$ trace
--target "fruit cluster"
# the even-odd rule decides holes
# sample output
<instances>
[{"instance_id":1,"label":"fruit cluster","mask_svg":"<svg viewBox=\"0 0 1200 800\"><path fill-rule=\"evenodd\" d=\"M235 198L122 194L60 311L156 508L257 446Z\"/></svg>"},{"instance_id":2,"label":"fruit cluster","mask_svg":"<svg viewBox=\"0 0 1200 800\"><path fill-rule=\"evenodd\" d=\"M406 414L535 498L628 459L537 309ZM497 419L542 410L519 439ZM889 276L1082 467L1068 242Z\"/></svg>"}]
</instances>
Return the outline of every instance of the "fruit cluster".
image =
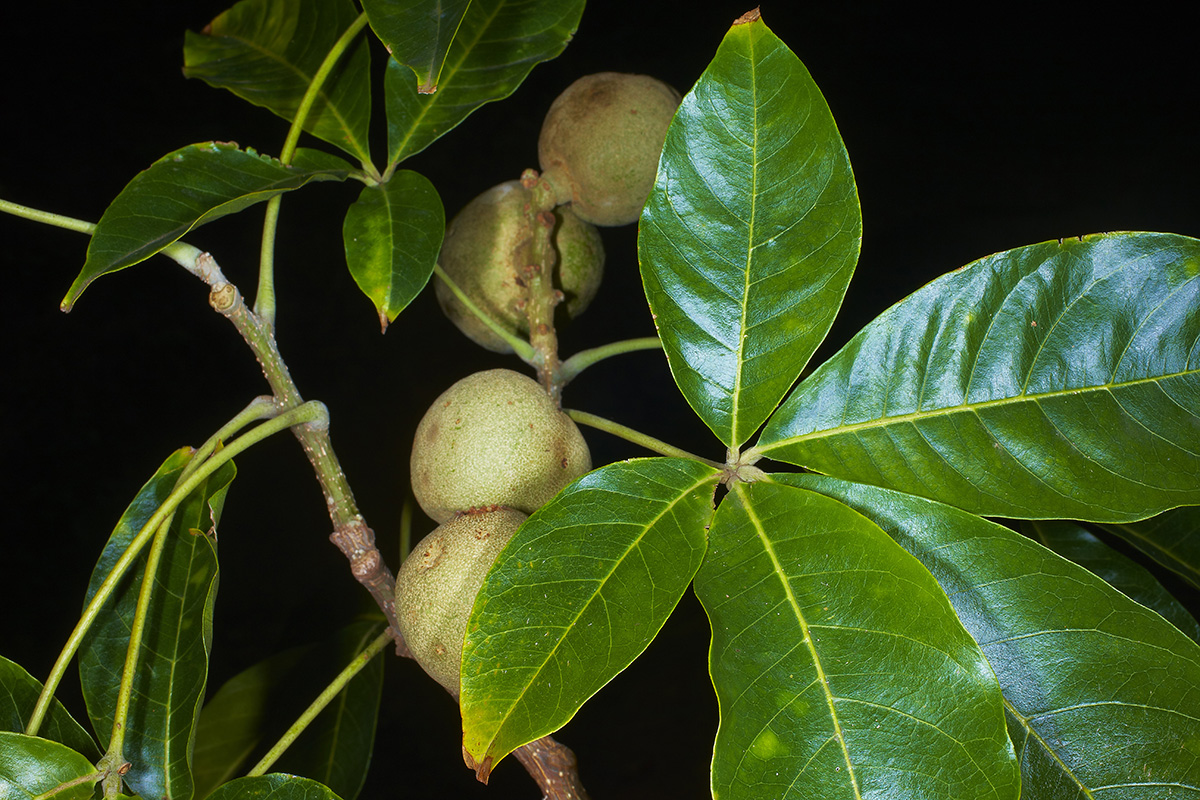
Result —
<instances>
[{"instance_id":1,"label":"fruit cluster","mask_svg":"<svg viewBox=\"0 0 1200 800\"><path fill-rule=\"evenodd\" d=\"M409 469L417 504L440 525L417 545L396 574L396 621L413 655L425 670L456 697L459 691L461 651L471 607L491 565L524 520L591 467L590 451L575 424L540 384L510 370L495 369L466 376L440 395L417 426ZM681 97L670 87L647 76L603 73L580 78L553 102L543 126L538 147L542 176L558 207L554 210L555 288L562 293L568 316L581 314L595 295L603 272L604 252L595 225L623 225L636 220L651 190L667 128ZM530 260L531 193L522 182L510 180L477 196L449 223L439 260L444 271L473 305L512 335L528 336L526 265ZM445 314L467 336L490 351L511 352L513 348L460 299L444 281L438 280L435 293Z\"/></svg>"},{"instance_id":2,"label":"fruit cluster","mask_svg":"<svg viewBox=\"0 0 1200 800\"><path fill-rule=\"evenodd\" d=\"M467 622L476 594L496 557L526 517L591 468L590 452L576 425L534 380L510 370L497 369L476 373L460 380L439 396L418 425L410 462L413 493L422 509L441 525L418 544L396 575L397 622L413 655L426 671L457 697L459 685L459 666Z\"/></svg>"},{"instance_id":3,"label":"fruit cluster","mask_svg":"<svg viewBox=\"0 0 1200 800\"><path fill-rule=\"evenodd\" d=\"M558 267L553 281L565 298L565 312L572 319L584 311L595 295L603 275L604 253L597 227L623 225L636 221L652 188L668 125L681 99L671 86L648 76L608 72L584 76L569 86L552 104L539 135L538 154L542 175L556 199L554 240ZM447 227L439 262L446 274L481 310L515 336L529 334L523 311L525 287L522 271L528 262L530 192L516 180L490 188L468 203ZM440 278L435 281L435 292L445 314L466 336L487 349L505 354L513 348L466 307Z\"/></svg>"}]
</instances>

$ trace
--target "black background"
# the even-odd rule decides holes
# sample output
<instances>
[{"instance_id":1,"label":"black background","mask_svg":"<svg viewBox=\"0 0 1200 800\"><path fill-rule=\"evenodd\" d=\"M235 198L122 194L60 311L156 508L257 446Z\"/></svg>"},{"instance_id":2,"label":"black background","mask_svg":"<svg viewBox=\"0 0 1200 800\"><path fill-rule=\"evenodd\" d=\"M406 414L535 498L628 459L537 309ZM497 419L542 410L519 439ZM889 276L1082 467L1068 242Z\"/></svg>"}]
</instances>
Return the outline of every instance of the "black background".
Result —
<instances>
[{"instance_id":1,"label":"black background","mask_svg":"<svg viewBox=\"0 0 1200 800\"><path fill-rule=\"evenodd\" d=\"M873 2L823 11L781 1L763 5L764 21L804 60L833 110L854 165L864 216L864 251L841 316L818 360L884 308L938 275L994 251L1064 236L1119 229L1152 229L1194 235L1198 232L1197 59L1185 5L1138 4L1127 18L1081 16L1062 7L1028 10L1006 3L1004 16L960 16ZM84 259L86 237L0 215L4 360L0 397L0 452L6 465L0 593L0 652L43 677L73 625L94 558L130 497L172 449L196 444L266 388L257 366L231 327L207 307L205 286L161 257L94 283L69 316L56 307ZM203 28L224 2L5 5L0 62L4 83L0 130L0 198L94 221L130 178L160 156L188 143L216 139L277 153L287 125L269 113L180 75L183 30ZM472 370L520 363L484 352L458 334L425 293L381 337L373 310L345 272L340 236L341 217L358 190L351 184L321 184L284 199L277 256L279 345L303 394L331 408L333 441L365 514L394 568L411 434L435 395ZM278 648L323 637L364 607L364 597L331 544L321 495L294 439L278 437L241 457L220 533L222 564L211 687ZM706 66L730 22L748 8L728 1L684 4L594 0L565 55L538 68L510 100L483 108L407 166L432 178L450 216L476 194L535 165L541 116L557 93L582 74L605 70L652 73L686 92ZM605 689L558 737L579 753L585 781L595 798L703 797L717 714L705 668L707 625L691 593L645 657ZM461 766L454 706L411 662L390 662L376 757L364 796L536 797L536 790L513 760L500 766L486 790ZM640 353L611 360L588 371L566 391L565 404L608 416L714 459L723 451L678 395L661 354ZM608 277L591 311L561 334L563 353L653 331L637 274L634 227L605 230ZM256 209L197 230L186 241L215 253L230 278L252 296L262 214ZM644 453L596 431L586 432L597 464ZM61 695L82 716L77 689L68 682Z\"/></svg>"}]
</instances>

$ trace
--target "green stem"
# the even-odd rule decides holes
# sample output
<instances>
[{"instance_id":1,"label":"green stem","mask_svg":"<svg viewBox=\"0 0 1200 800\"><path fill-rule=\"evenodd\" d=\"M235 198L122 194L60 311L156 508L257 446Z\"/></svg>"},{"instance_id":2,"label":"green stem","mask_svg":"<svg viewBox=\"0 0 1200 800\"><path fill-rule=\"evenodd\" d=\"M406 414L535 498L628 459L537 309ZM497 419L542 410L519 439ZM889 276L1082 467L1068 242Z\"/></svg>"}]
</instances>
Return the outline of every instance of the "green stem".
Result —
<instances>
[{"instance_id":1,"label":"green stem","mask_svg":"<svg viewBox=\"0 0 1200 800\"><path fill-rule=\"evenodd\" d=\"M81 233L92 235L97 227L97 223L35 209L0 199L0 212L4 212L33 221ZM177 241L162 248L159 252L175 261L190 271L195 272L195 262L201 254L200 250L181 241Z\"/></svg>"},{"instance_id":2,"label":"green stem","mask_svg":"<svg viewBox=\"0 0 1200 800\"><path fill-rule=\"evenodd\" d=\"M434 273L474 315L487 325L491 330L506 341L513 349L516 355L528 364L533 364L537 356L536 352L529 342L517 336L493 319L467 296L447 274L439 264L435 264Z\"/></svg>"},{"instance_id":3,"label":"green stem","mask_svg":"<svg viewBox=\"0 0 1200 800\"><path fill-rule=\"evenodd\" d=\"M393 640L390 629L385 629L355 657L323 691L253 768L247 773L247 777L262 776L269 769L313 720L362 669Z\"/></svg>"},{"instance_id":4,"label":"green stem","mask_svg":"<svg viewBox=\"0 0 1200 800\"><path fill-rule=\"evenodd\" d=\"M290 164L295 154L303 127L322 88L337 62L357 35L368 23L367 15L364 11L343 33L331 48L313 76L299 104L281 151L280 160L285 165ZM265 212L260 259L259 277L254 306L254 311L264 324L273 329L275 324L276 299L273 274L275 245L281 196L277 195L268 201ZM363 165L368 174L378 174L373 164L368 163Z\"/></svg>"},{"instance_id":5,"label":"green stem","mask_svg":"<svg viewBox=\"0 0 1200 800\"><path fill-rule=\"evenodd\" d=\"M97 225L86 221L35 209L5 200L0 199L0 212L7 213L33 221L91 235Z\"/></svg>"},{"instance_id":6,"label":"green stem","mask_svg":"<svg viewBox=\"0 0 1200 800\"><path fill-rule=\"evenodd\" d=\"M281 152L280 160L285 164L290 164L297 147L302 128L321 89L337 62L357 35L368 23L367 15L364 11L343 33L331 48L315 73L298 107ZM376 174L374 166L366 163L364 167L370 174Z\"/></svg>"},{"instance_id":7,"label":"green stem","mask_svg":"<svg viewBox=\"0 0 1200 800\"><path fill-rule=\"evenodd\" d=\"M123 747L137 664L157 572L174 516L173 512L166 516L157 529L148 555L133 619L118 695L111 734L107 750L100 763L112 767L118 767L125 762ZM122 780L117 769L110 769L104 783L104 795L107 799L120 793Z\"/></svg>"},{"instance_id":8,"label":"green stem","mask_svg":"<svg viewBox=\"0 0 1200 800\"><path fill-rule=\"evenodd\" d=\"M561 383L564 385L575 378L585 369L600 361L613 356L634 351L657 349L662 349L661 340L656 336L624 340L582 351L572 356L562 363L559 372Z\"/></svg>"},{"instance_id":9,"label":"green stem","mask_svg":"<svg viewBox=\"0 0 1200 800\"><path fill-rule=\"evenodd\" d=\"M218 468L251 446L274 434L295 425L316 423L323 424L328 418L328 413L323 404L315 402L302 405L263 423L235 440L228 446L216 453L186 479L181 480L159 508L155 511L133 539L88 604L62 650L47 679L26 728L26 735L36 735L47 713L54 694L70 662L103 606L159 526L179 505L189 495Z\"/></svg>"},{"instance_id":10,"label":"green stem","mask_svg":"<svg viewBox=\"0 0 1200 800\"><path fill-rule=\"evenodd\" d=\"M565 413L575 422L602 430L636 444L664 456L685 458L703 463L720 470L725 468L725 464L701 457L618 423L589 413L573 409L564 409Z\"/></svg>"},{"instance_id":11,"label":"green stem","mask_svg":"<svg viewBox=\"0 0 1200 800\"><path fill-rule=\"evenodd\" d=\"M276 407L273 397L259 396L249 403L245 408L219 429L196 451L193 457L184 468L181 474L181 479L186 479L207 460L212 453L225 441L254 421L270 418L277 413Z\"/></svg>"},{"instance_id":12,"label":"green stem","mask_svg":"<svg viewBox=\"0 0 1200 800\"><path fill-rule=\"evenodd\" d=\"M276 314L276 298L274 278L274 260L279 211L281 205L282 195L276 195L266 203L260 250L260 264L254 305L253 309L256 315L267 325L274 329Z\"/></svg>"}]
</instances>

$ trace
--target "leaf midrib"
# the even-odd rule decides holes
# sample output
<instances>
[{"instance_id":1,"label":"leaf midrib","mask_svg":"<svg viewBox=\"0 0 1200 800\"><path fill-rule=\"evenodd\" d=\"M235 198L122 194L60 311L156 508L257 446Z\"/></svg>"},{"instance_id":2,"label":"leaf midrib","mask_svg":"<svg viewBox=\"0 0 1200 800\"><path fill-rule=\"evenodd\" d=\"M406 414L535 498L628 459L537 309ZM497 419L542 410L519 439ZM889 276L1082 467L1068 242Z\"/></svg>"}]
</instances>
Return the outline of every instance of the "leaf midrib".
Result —
<instances>
[{"instance_id":1,"label":"leaf midrib","mask_svg":"<svg viewBox=\"0 0 1200 800\"><path fill-rule=\"evenodd\" d=\"M770 559L774 573L778 578L788 602L801 629L804 644L809 651L817 677L826 701L833 728L833 734L841 749L847 772L855 798L861 800L862 796L854 765L851 759L842 729L832 693L820 657L815 648L814 641L809 630L809 626L798 601L787 578L786 572L767 534L764 526L755 511L743 483L737 483L736 491L749 519L764 550Z\"/></svg>"},{"instance_id":2,"label":"leaf midrib","mask_svg":"<svg viewBox=\"0 0 1200 800\"><path fill-rule=\"evenodd\" d=\"M696 489L713 481L717 473L710 471L678 494L674 499L667 503L654 518L643 524L641 533L627 548L619 559L614 559L612 566L606 574L596 581L598 589L580 608L564 629L568 633L574 630L575 625L584 613L601 594L601 589L605 586L619 566L624 563L629 555L644 539L647 532ZM548 651L540 664L509 704L508 711L498 720L482 754L485 757L491 754L492 747L512 717L515 710L564 642L568 638L565 633Z\"/></svg>"},{"instance_id":3,"label":"leaf midrib","mask_svg":"<svg viewBox=\"0 0 1200 800\"><path fill-rule=\"evenodd\" d=\"M1034 729L1028 718L1017 710L1013 704L1007 697L1003 697L1003 702L1006 709L1018 722L1029 738L1047 754L1061 769L1063 774L1071 780L1087 798L1094 798L1094 794L1075 774L1051 747L1036 729ZM1024 762L1025 756L1025 750L1023 747L1021 761ZM1030 745L1026 741L1025 748Z\"/></svg>"},{"instance_id":4,"label":"leaf midrib","mask_svg":"<svg viewBox=\"0 0 1200 800\"><path fill-rule=\"evenodd\" d=\"M965 413L977 413L984 410L1033 403L1070 396L1078 396L1104 392L1111 394L1114 390L1158 383L1173 378L1200 375L1200 370L1188 370L1179 372L1121 382L1111 382L1092 386L1058 390L1033 394L1025 394L974 403L967 403L928 410L923 410L820 429L782 439L756 447L757 452L764 454L798 443L854 433L952 416Z\"/></svg>"},{"instance_id":5,"label":"leaf midrib","mask_svg":"<svg viewBox=\"0 0 1200 800\"><path fill-rule=\"evenodd\" d=\"M730 446L735 447L744 440L739 435L741 389L746 366L744 356L747 336L749 309L749 297L752 284L751 271L756 233L759 168L759 117L757 64L754 60L755 38L749 35L747 47L754 67L749 71L753 116L753 134L751 168L750 212L747 227L747 249L743 274L743 289L740 312L741 316L736 356L737 367L731 401Z\"/></svg>"}]
</instances>

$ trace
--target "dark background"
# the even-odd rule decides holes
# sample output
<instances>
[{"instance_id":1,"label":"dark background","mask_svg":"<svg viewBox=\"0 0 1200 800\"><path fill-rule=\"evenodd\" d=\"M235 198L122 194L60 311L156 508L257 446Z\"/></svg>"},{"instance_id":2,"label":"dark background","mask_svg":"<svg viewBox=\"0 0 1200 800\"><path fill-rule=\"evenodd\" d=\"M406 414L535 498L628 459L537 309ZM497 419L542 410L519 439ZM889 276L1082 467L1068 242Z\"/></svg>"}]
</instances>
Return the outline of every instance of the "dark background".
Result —
<instances>
[{"instance_id":1,"label":"dark background","mask_svg":"<svg viewBox=\"0 0 1200 800\"><path fill-rule=\"evenodd\" d=\"M1138 3L1125 18L1080 16L1062 7L967 18L877 2L824 11L780 1L762 6L765 22L799 55L824 91L851 155L863 208L864 244L858 271L821 359L874 315L936 276L991 252L1063 236L1126 228L1198 234L1200 163L1196 134L1199 64L1185 4ZM56 307L84 260L86 237L0 215L4 361L0 398L0 451L7 465L0 569L0 652L43 677L74 623L94 558L129 499L173 448L196 444L266 388L256 364L231 327L207 307L205 286L161 257L96 282L68 316ZM287 125L269 113L181 75L183 30L202 28L226 3L6 4L0 62L4 83L0 130L0 198L95 221L132 175L180 145L217 138L276 154ZM340 221L356 187L320 184L284 199L277 255L279 345L303 394L331 408L333 442L385 556L395 568L411 434L436 394L473 370L520 363L482 351L458 334L424 293L382 337L372 308L345 273ZM295 440L282 435L242 456L220 531L222 566L211 688L276 649L325 636L364 607L364 597L331 544L321 496ZM602 70L652 73L686 92L703 70L743 3L594 0L565 55L538 68L510 100L486 107L407 165L433 179L450 216L476 194L535 165L539 122L554 96L577 77ZM644 658L616 680L558 736L578 752L593 797L703 797L717 716L705 665L708 626L691 593ZM498 769L487 791L461 766L454 706L411 662L390 662L375 761L364 797L431 796L534 798L537 792L513 760ZM660 354L640 353L596 365L567 390L565 403L621 421L713 459L723 450L679 397ZM563 353L653 331L637 274L634 228L606 229L607 278L593 308L561 336ZM252 296L262 213L256 210L198 229L186 241L215 253L230 278ZM644 453L596 431L586 431L597 464ZM77 689L70 681L61 694L82 718ZM418 536L432 527L418 513Z\"/></svg>"}]
</instances>

